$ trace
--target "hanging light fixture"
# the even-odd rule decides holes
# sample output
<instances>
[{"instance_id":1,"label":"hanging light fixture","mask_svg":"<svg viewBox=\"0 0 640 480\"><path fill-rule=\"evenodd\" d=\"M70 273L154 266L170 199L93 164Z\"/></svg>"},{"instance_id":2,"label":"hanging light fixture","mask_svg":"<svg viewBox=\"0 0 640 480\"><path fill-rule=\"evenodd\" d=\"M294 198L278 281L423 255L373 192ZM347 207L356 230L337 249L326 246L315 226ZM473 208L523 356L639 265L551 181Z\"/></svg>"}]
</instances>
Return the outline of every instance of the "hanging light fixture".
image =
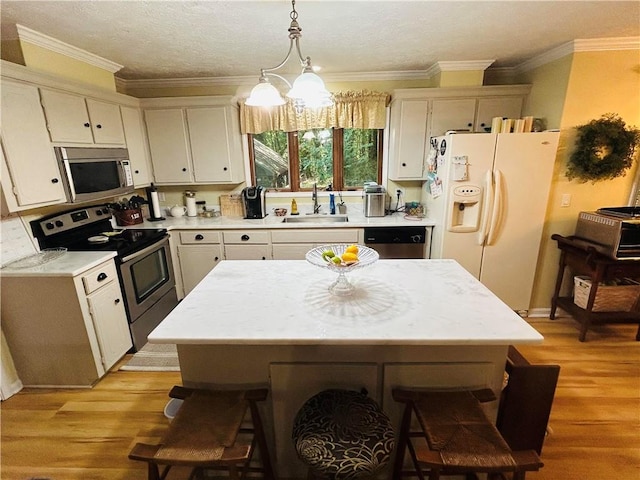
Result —
<instances>
[{"instance_id":1,"label":"hanging light fixture","mask_svg":"<svg viewBox=\"0 0 640 480\"><path fill-rule=\"evenodd\" d=\"M277 90L269 81L269 76L277 77L284 81L290 90L286 95L294 101L296 109L325 107L334 104L330 93L326 88L323 81L313 70L310 57L304 57L301 52L299 42L301 35L301 29L297 21L298 14L295 9L295 0L292 0L291 24L288 30L290 42L289 50L283 61L275 67L261 69L259 82L252 90L245 104L252 106L272 106L283 105L285 101ZM296 78L292 86L285 78L273 72L284 66L290 58L293 51L294 45L303 69L301 75Z\"/></svg>"}]
</instances>

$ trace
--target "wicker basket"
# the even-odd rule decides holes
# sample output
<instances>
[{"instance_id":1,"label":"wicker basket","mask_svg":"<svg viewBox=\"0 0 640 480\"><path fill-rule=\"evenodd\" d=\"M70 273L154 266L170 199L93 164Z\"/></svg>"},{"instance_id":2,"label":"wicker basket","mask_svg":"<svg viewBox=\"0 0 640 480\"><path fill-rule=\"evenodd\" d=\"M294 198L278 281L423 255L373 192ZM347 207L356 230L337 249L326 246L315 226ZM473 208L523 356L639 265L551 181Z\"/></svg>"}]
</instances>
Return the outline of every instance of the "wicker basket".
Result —
<instances>
[{"instance_id":1,"label":"wicker basket","mask_svg":"<svg viewBox=\"0 0 640 480\"><path fill-rule=\"evenodd\" d=\"M597 312L627 312L633 310L640 294L640 284L634 280L630 279L622 279L620 284L612 286L606 285L599 285L593 305L592 311ZM586 308L592 284L591 279L585 276L574 276L574 303L581 308Z\"/></svg>"}]
</instances>

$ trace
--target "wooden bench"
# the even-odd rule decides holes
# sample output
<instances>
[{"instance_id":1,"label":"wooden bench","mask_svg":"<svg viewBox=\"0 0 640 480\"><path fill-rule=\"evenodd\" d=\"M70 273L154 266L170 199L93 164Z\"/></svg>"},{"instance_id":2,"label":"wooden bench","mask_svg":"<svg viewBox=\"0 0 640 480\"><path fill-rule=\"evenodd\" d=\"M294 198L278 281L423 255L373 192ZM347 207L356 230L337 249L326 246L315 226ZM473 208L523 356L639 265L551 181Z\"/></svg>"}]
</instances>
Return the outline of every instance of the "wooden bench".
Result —
<instances>
[{"instance_id":1,"label":"wooden bench","mask_svg":"<svg viewBox=\"0 0 640 480\"><path fill-rule=\"evenodd\" d=\"M130 459L148 462L148 480L164 480L172 466L183 466L194 467L189 479L200 478L205 470L225 470L229 472L229 478L234 479L246 478L248 472L261 472L266 479L274 480L275 476L272 468L263 427L256 402L266 400L268 393L268 389L220 391L193 389L176 386L170 392L170 397L185 399L158 446L139 443L134 446L129 455ZM250 464L257 445L260 455L261 467L255 467ZM247 428L242 426L248 408L251 412L252 426ZM240 434L248 434L247 442L239 439ZM158 467L164 466L162 473Z\"/></svg>"},{"instance_id":2,"label":"wooden bench","mask_svg":"<svg viewBox=\"0 0 640 480\"><path fill-rule=\"evenodd\" d=\"M392 392L394 400L405 404L398 440L398 445L392 479L398 480L406 476L417 476L423 480L426 472L430 480L439 479L441 475L465 474L470 478L474 478L476 473L498 474L513 473L514 480L523 480L526 472L539 470L543 465L535 450L512 451L497 429L484 413L480 403L496 400L493 392L488 389L473 391L425 391L395 388ZM404 470L405 456L407 449L412 460L413 470ZM414 413L420 426L420 431L411 431L412 420Z\"/></svg>"}]
</instances>

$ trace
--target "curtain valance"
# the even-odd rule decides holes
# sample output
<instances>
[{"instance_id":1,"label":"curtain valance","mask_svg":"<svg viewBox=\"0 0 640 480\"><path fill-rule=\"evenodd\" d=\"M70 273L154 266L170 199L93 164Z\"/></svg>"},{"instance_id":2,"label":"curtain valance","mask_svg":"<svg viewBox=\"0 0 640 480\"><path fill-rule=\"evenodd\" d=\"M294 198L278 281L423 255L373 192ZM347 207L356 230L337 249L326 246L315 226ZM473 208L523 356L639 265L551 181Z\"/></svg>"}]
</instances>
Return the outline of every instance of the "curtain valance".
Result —
<instances>
[{"instance_id":1,"label":"curtain valance","mask_svg":"<svg viewBox=\"0 0 640 480\"><path fill-rule=\"evenodd\" d=\"M285 105L270 108L246 106L243 98L239 103L240 110L241 132L255 134L273 130L281 130L286 132L324 128L340 128L383 129L386 124L386 108L390 99L390 95L384 92L364 91L355 91L338 92L333 94L334 105L317 109L304 109L301 113L297 113L293 102L289 98Z\"/></svg>"}]
</instances>

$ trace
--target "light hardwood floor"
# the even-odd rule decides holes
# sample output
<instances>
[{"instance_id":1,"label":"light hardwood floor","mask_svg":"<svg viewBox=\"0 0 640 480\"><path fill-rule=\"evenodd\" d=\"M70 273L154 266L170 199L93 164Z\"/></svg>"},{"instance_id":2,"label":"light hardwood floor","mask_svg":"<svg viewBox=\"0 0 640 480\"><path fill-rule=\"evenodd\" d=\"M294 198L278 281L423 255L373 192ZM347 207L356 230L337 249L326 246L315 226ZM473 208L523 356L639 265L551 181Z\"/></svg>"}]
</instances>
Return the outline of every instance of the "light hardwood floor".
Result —
<instances>
[{"instance_id":1,"label":"light hardwood floor","mask_svg":"<svg viewBox=\"0 0 640 480\"><path fill-rule=\"evenodd\" d=\"M147 478L144 464L127 460L129 449L138 441L155 442L168 423L162 413L170 387L181 382L178 372L130 372L114 371L101 380L93 389L83 390L26 389L1 404L0 478L7 480L50 479L55 480L142 480ZM636 327L629 325L612 325L593 327L584 343L578 342L578 325L569 317L552 321L545 319L528 319L546 338L544 345L520 347L520 351L533 363L555 363L562 366L550 422L551 432L541 453L545 466L540 472L527 474L527 480L640 480L640 342L634 342ZM184 471L177 471L169 478L179 480L186 479Z\"/></svg>"}]
</instances>

